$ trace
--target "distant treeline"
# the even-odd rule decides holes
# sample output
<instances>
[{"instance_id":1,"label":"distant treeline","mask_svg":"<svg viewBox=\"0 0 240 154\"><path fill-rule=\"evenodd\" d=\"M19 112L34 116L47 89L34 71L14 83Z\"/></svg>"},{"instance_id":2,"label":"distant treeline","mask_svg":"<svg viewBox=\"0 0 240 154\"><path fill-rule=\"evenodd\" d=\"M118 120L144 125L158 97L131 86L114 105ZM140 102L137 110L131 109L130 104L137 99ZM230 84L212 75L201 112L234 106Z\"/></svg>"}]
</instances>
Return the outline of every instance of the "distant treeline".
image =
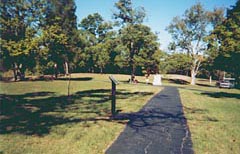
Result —
<instances>
[{"instance_id":1,"label":"distant treeline","mask_svg":"<svg viewBox=\"0 0 240 154\"><path fill-rule=\"evenodd\" d=\"M160 50L157 34L153 33L150 27L143 24L146 14L143 7L134 8L131 0L120 0L114 4L113 21L107 21L98 13L93 13L82 19L80 23L77 23L76 10L76 6L74 0L33 0L35 1L23 0L7 1L3 0L0 4L0 19L1 23L0 30L1 37L0 42L1 46L0 55L0 66L1 72L12 70L15 80L24 78L26 72L33 74L57 74L61 73L68 74L72 72L118 73L137 75L153 73L177 73L189 75L194 79L196 75L210 76L217 75L218 70L226 71L233 76L239 79L239 50L240 27L239 0L224 16L224 10L216 8L213 12L205 11L201 4L197 4L187 10L182 18L178 17L174 18L167 29L173 37L173 41L168 47L175 52L168 53ZM202 45L195 48L190 48L194 45ZM208 32L210 24L213 29Z\"/></svg>"}]
</instances>

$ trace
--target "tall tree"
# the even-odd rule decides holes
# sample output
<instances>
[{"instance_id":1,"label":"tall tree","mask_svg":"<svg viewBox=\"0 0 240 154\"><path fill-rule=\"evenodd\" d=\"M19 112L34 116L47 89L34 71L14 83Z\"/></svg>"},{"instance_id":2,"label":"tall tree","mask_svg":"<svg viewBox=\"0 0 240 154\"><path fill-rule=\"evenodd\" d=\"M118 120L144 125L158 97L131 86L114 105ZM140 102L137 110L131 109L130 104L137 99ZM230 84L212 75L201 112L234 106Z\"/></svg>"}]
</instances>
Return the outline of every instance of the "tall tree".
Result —
<instances>
[{"instance_id":1,"label":"tall tree","mask_svg":"<svg viewBox=\"0 0 240 154\"><path fill-rule=\"evenodd\" d=\"M184 51L190 56L191 60L191 84L195 86L196 79L195 79L200 67L203 60L204 51L207 49L207 44L205 41L205 37L209 34L211 25L211 21L209 17L209 11L206 11L200 3L197 3L197 4L193 6L189 9L187 9L182 17L175 17L167 28L168 32L172 35L173 41L171 44L171 48L175 50L179 49L182 51Z\"/></svg>"},{"instance_id":2,"label":"tall tree","mask_svg":"<svg viewBox=\"0 0 240 154\"><path fill-rule=\"evenodd\" d=\"M210 78L210 82L212 77L212 76L216 77L216 70L214 66L214 60L217 56L219 53L219 49L220 45L214 33L214 30L205 38L205 40L207 43L207 49L205 52L205 58L203 62L203 65L202 70L206 76ZM208 12L208 16L212 24L213 28L214 29L218 26L222 24L222 23L225 19L224 15L225 13L225 9L223 8L215 8L213 12Z\"/></svg>"},{"instance_id":3,"label":"tall tree","mask_svg":"<svg viewBox=\"0 0 240 154\"><path fill-rule=\"evenodd\" d=\"M103 69L108 62L109 58L109 53L110 51L108 43L107 43L111 33L112 25L110 22L106 22L100 14L96 13L88 15L86 18L83 19L79 25L79 26L84 33L87 36L86 41L90 42L87 45L84 50L87 55L86 56L85 60L90 72L94 72L95 68L99 68L101 73L102 73Z\"/></svg>"},{"instance_id":4,"label":"tall tree","mask_svg":"<svg viewBox=\"0 0 240 154\"><path fill-rule=\"evenodd\" d=\"M159 45L157 41L157 36L153 33L152 33L150 28L146 26L140 24L136 24L134 25L129 25L122 29L121 30L120 36L121 42L116 49L117 50L118 50L120 54L116 57L116 61L119 66L122 67L126 66L124 67L130 66L130 71L133 76L135 73L136 67L141 66L146 66L144 67L153 66L156 61L157 61L156 56L156 52L159 52Z\"/></svg>"},{"instance_id":5,"label":"tall tree","mask_svg":"<svg viewBox=\"0 0 240 154\"><path fill-rule=\"evenodd\" d=\"M79 42L75 40L78 37L73 37L76 35L77 27L77 22L76 20L77 18L75 14L76 8L75 2L72 0L45 0L47 1L46 5L45 18L44 22L42 23L43 31L49 32L53 32L53 35L49 35L54 37L49 40L45 40L45 42L42 46L49 48L49 51L54 52L56 52L56 54L50 54L53 55L58 55L58 57L53 57L55 56L49 57L49 58L55 62L59 67L64 66L60 68L64 69L65 74L69 74L68 70L69 62L73 61L74 50L77 45L76 42ZM58 40L50 41L55 38L61 38L64 39L59 42ZM63 44L64 40L66 42ZM62 54L57 54L57 53L61 53Z\"/></svg>"},{"instance_id":6,"label":"tall tree","mask_svg":"<svg viewBox=\"0 0 240 154\"><path fill-rule=\"evenodd\" d=\"M123 50L123 52L125 48L126 53L121 53L122 56L128 56L127 64L129 67L131 71L131 80L135 74L136 64L138 63L136 58L137 56L135 58L136 53L139 53L139 49L144 45L143 41L146 41L140 38L134 37L135 34L141 37L138 33L137 29L139 28L139 30L143 30L143 34L146 28L147 27L142 26L141 24L146 16L145 11L143 7L137 8L133 8L131 0L119 0L119 1L115 3L116 11L113 15L115 19L118 24L122 25L123 29L122 31L121 28L119 33L120 33L122 40L125 44L121 44L123 45L118 47L118 48ZM117 61L121 61L118 55L117 60ZM124 63L120 63L121 65Z\"/></svg>"},{"instance_id":7,"label":"tall tree","mask_svg":"<svg viewBox=\"0 0 240 154\"><path fill-rule=\"evenodd\" d=\"M56 24L52 24L54 25L46 26L46 29L43 30L39 39L40 41L40 47L39 52L37 56L37 60L40 68L41 73L53 73L54 66L54 64L56 68L54 69L57 69L58 65L64 64L65 61L69 53L67 48L68 44L68 39L67 35L63 33L60 26ZM59 67L62 68L63 71L63 67Z\"/></svg>"},{"instance_id":8,"label":"tall tree","mask_svg":"<svg viewBox=\"0 0 240 154\"><path fill-rule=\"evenodd\" d=\"M30 1L26 0L14 0L16 1L11 0L7 1L5 0L1 0L0 5L0 20L1 26L0 24L1 44L1 56L4 60L5 67L13 69L15 81L18 75L24 77L24 73L27 68L31 69L34 65L35 60L29 60L34 58L34 56L37 46L37 39L36 35L39 30L39 22L41 18L43 9L43 1L41 0Z\"/></svg>"},{"instance_id":9,"label":"tall tree","mask_svg":"<svg viewBox=\"0 0 240 154\"><path fill-rule=\"evenodd\" d=\"M239 0L235 3L237 4L231 8L227 10L227 16L225 20L220 24L217 25L214 30L210 36L214 41L212 42L218 45L217 51L218 51L216 58L214 60L214 64L215 68L224 71L231 73L236 79L240 84L240 78L239 80L240 74L240 66L239 62L240 56L240 42L239 44L240 38L240 2ZM212 45L210 49L212 49L216 48L216 47Z\"/></svg>"}]
</instances>

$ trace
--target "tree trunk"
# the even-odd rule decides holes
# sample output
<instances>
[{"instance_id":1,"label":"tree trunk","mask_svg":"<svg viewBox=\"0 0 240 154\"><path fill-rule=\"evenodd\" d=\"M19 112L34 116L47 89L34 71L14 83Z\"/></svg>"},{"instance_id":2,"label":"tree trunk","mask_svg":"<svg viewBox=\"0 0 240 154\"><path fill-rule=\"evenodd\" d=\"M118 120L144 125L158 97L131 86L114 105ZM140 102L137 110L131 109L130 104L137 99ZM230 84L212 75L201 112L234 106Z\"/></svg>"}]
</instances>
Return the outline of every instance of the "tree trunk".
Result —
<instances>
[{"instance_id":1,"label":"tree trunk","mask_svg":"<svg viewBox=\"0 0 240 154\"><path fill-rule=\"evenodd\" d=\"M68 74L68 99L70 95L70 84L71 78L71 74Z\"/></svg>"},{"instance_id":2,"label":"tree trunk","mask_svg":"<svg viewBox=\"0 0 240 154\"><path fill-rule=\"evenodd\" d=\"M196 83L196 73L194 69L192 70L191 71L191 85L195 85Z\"/></svg>"},{"instance_id":3,"label":"tree trunk","mask_svg":"<svg viewBox=\"0 0 240 154\"><path fill-rule=\"evenodd\" d=\"M68 75L69 74L69 70L68 63L66 60L64 64L65 71L65 75Z\"/></svg>"},{"instance_id":4,"label":"tree trunk","mask_svg":"<svg viewBox=\"0 0 240 154\"><path fill-rule=\"evenodd\" d=\"M18 67L20 80L25 80L25 70L26 70L24 66L22 65L24 64L20 64Z\"/></svg>"},{"instance_id":5,"label":"tree trunk","mask_svg":"<svg viewBox=\"0 0 240 154\"><path fill-rule=\"evenodd\" d=\"M191 69L191 85L195 85L196 83L196 76L198 72L199 68L201 65L201 59L200 59L196 57L195 58L193 61Z\"/></svg>"},{"instance_id":6,"label":"tree trunk","mask_svg":"<svg viewBox=\"0 0 240 154\"><path fill-rule=\"evenodd\" d=\"M211 86L212 83L212 76L210 74L209 80Z\"/></svg>"},{"instance_id":7,"label":"tree trunk","mask_svg":"<svg viewBox=\"0 0 240 154\"><path fill-rule=\"evenodd\" d=\"M135 67L133 63L132 62L130 66L131 72L130 83L133 83L135 79Z\"/></svg>"},{"instance_id":8,"label":"tree trunk","mask_svg":"<svg viewBox=\"0 0 240 154\"><path fill-rule=\"evenodd\" d=\"M54 65L54 71L55 79L57 79L58 75L58 70L56 62Z\"/></svg>"},{"instance_id":9,"label":"tree trunk","mask_svg":"<svg viewBox=\"0 0 240 154\"><path fill-rule=\"evenodd\" d=\"M14 77L14 81L17 81L17 70L15 62L13 65L13 72L14 76L12 77Z\"/></svg>"},{"instance_id":10,"label":"tree trunk","mask_svg":"<svg viewBox=\"0 0 240 154\"><path fill-rule=\"evenodd\" d=\"M240 88L240 72L238 72L234 75L235 81L235 87Z\"/></svg>"},{"instance_id":11,"label":"tree trunk","mask_svg":"<svg viewBox=\"0 0 240 154\"><path fill-rule=\"evenodd\" d=\"M14 81L17 81L17 74L16 69L14 64L13 71L13 75Z\"/></svg>"},{"instance_id":12,"label":"tree trunk","mask_svg":"<svg viewBox=\"0 0 240 154\"><path fill-rule=\"evenodd\" d=\"M134 60L133 61L134 57L135 52L134 54L133 42L131 42L130 55L130 64L131 74L130 83L134 82L135 75L135 71Z\"/></svg>"}]
</instances>

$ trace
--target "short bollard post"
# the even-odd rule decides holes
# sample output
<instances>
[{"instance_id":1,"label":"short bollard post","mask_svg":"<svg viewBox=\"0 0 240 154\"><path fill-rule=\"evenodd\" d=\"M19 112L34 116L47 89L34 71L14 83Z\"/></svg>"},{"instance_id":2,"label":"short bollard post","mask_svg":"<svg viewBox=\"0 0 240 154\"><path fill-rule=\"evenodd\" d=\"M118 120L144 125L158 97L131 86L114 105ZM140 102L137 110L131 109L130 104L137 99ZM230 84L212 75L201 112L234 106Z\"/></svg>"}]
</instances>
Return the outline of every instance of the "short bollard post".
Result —
<instances>
[{"instance_id":1,"label":"short bollard post","mask_svg":"<svg viewBox=\"0 0 240 154\"><path fill-rule=\"evenodd\" d=\"M114 76L109 76L109 80L110 79L112 83L112 87L111 98L112 99L111 102L112 100L111 105L111 112L113 116L116 114L116 85L119 83L116 81L117 80L112 77Z\"/></svg>"}]
</instances>

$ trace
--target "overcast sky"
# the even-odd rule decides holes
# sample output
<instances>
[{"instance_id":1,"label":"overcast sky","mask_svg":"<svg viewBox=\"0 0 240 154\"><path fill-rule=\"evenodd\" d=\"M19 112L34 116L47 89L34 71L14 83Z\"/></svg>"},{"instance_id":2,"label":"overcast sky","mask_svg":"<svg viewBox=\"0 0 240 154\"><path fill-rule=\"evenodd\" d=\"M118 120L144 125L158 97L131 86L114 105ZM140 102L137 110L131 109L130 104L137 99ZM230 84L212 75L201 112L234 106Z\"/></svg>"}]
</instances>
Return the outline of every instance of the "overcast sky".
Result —
<instances>
[{"instance_id":1,"label":"overcast sky","mask_svg":"<svg viewBox=\"0 0 240 154\"><path fill-rule=\"evenodd\" d=\"M161 44L160 48L166 51L168 45L171 40L171 36L165 30L171 21L175 16L181 16L185 11L187 9L198 2L202 3L207 10L212 10L216 7L223 7L228 8L236 3L236 0L132 0L134 7L143 6L145 9L147 14L147 18L144 24L150 26L153 32L160 32L158 35ZM90 14L97 13L101 14L105 20L110 21L112 20L112 14L115 9L113 4L119 0L75 0L77 7L76 14L78 18L78 23L85 17Z\"/></svg>"}]
</instances>

